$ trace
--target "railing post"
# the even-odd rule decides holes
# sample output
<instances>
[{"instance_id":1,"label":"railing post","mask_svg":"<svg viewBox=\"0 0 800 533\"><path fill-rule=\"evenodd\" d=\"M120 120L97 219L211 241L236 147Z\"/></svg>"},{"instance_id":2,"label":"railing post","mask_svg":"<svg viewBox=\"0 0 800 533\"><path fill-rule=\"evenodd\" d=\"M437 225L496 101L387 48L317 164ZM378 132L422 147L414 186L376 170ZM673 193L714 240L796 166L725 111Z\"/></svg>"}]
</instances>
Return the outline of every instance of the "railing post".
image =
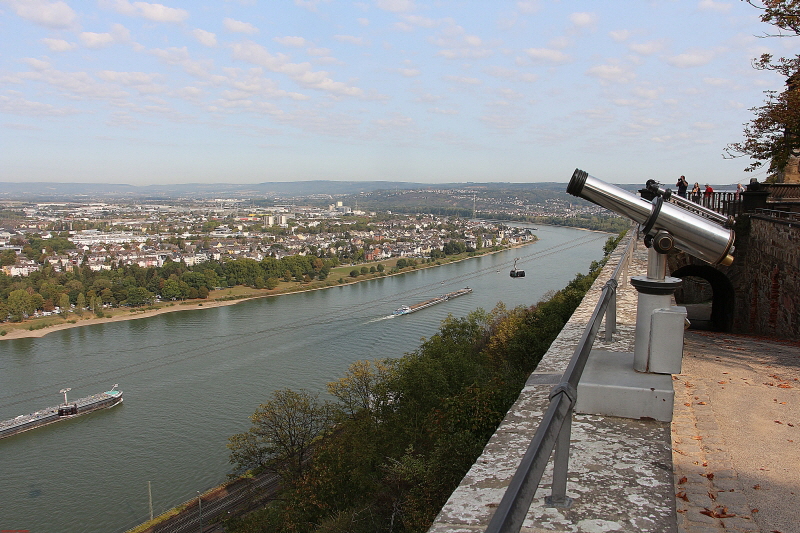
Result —
<instances>
[{"instance_id":1,"label":"railing post","mask_svg":"<svg viewBox=\"0 0 800 533\"><path fill-rule=\"evenodd\" d=\"M551 488L551 495L545 498L546 504L552 507L565 508L570 507L572 503L572 499L566 496L566 490L568 474L570 442L571 436L572 408L562 424L555 447L553 466L553 478Z\"/></svg>"},{"instance_id":2,"label":"railing post","mask_svg":"<svg viewBox=\"0 0 800 533\"><path fill-rule=\"evenodd\" d=\"M617 332L616 323L616 290L611 295L610 300L605 315L605 342L612 342L612 334Z\"/></svg>"}]
</instances>

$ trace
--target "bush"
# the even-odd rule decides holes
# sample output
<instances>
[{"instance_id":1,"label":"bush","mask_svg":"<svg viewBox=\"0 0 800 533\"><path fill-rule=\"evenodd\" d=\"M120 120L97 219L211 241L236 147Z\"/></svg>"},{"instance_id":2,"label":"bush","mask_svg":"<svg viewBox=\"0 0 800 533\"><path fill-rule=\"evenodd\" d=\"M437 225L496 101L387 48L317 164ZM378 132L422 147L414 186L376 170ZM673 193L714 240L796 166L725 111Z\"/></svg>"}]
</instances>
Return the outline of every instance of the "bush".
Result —
<instances>
[{"instance_id":1,"label":"bush","mask_svg":"<svg viewBox=\"0 0 800 533\"><path fill-rule=\"evenodd\" d=\"M350 271L350 277L355 278L359 276L359 271L358 269L354 269Z\"/></svg>"}]
</instances>

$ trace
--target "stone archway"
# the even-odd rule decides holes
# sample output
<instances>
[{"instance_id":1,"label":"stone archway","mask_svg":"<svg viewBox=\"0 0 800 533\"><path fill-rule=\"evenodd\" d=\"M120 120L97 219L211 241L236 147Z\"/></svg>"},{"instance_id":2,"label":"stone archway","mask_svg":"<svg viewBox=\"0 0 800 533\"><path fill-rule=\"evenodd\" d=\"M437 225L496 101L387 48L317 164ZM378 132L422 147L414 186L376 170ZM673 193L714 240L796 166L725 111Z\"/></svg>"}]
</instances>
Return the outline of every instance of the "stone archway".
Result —
<instances>
[{"instance_id":1,"label":"stone archway","mask_svg":"<svg viewBox=\"0 0 800 533\"><path fill-rule=\"evenodd\" d=\"M697 320L698 329L709 329L715 331L727 332L731 330L733 322L735 298L733 285L725 274L709 265L698 265L690 264L679 268L671 273L671 276L681 278L687 281L686 286L677 291L675 296L677 305L684 305L688 303L696 303L695 300L710 296L710 315L707 320ZM699 278L708 284L706 288L700 283L689 284L688 281L693 278ZM710 295L707 294L706 290L710 291Z\"/></svg>"}]
</instances>

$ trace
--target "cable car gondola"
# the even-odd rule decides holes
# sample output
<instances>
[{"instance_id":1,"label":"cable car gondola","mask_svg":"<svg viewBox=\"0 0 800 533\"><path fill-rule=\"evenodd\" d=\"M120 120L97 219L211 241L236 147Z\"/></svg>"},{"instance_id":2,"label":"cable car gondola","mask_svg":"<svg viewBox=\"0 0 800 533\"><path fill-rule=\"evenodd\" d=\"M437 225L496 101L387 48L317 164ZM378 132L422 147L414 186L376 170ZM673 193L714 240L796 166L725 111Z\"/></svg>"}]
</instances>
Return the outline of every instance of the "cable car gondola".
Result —
<instances>
[{"instance_id":1,"label":"cable car gondola","mask_svg":"<svg viewBox=\"0 0 800 533\"><path fill-rule=\"evenodd\" d=\"M510 277L515 278L525 277L525 271L516 267L516 264L519 258L515 258L514 264L514 268L510 271Z\"/></svg>"}]
</instances>

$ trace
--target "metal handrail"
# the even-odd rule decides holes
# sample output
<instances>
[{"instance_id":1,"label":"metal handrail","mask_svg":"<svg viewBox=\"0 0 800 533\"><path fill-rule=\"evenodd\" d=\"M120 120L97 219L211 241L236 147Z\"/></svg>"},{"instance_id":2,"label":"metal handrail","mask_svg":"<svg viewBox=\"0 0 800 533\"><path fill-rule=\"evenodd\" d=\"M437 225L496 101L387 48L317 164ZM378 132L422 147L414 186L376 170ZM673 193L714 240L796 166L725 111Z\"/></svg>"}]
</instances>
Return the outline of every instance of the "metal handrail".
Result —
<instances>
[{"instance_id":1,"label":"metal handrail","mask_svg":"<svg viewBox=\"0 0 800 533\"><path fill-rule=\"evenodd\" d=\"M550 395L550 404L510 483L485 532L490 533L502 533L519 532L535 495L551 454L555 450L551 495L547 499L548 504L555 507L568 507L571 502L566 493L572 413L577 397L577 388L602 320L610 305L616 308L616 293L620 272L627 274L627 269L637 237L632 234L629 242L609 281L604 285L599 300L559 384L552 389ZM615 329L616 315L614 311L614 321L609 321L610 316L606 316L606 337L610 338L608 331Z\"/></svg>"}]
</instances>

